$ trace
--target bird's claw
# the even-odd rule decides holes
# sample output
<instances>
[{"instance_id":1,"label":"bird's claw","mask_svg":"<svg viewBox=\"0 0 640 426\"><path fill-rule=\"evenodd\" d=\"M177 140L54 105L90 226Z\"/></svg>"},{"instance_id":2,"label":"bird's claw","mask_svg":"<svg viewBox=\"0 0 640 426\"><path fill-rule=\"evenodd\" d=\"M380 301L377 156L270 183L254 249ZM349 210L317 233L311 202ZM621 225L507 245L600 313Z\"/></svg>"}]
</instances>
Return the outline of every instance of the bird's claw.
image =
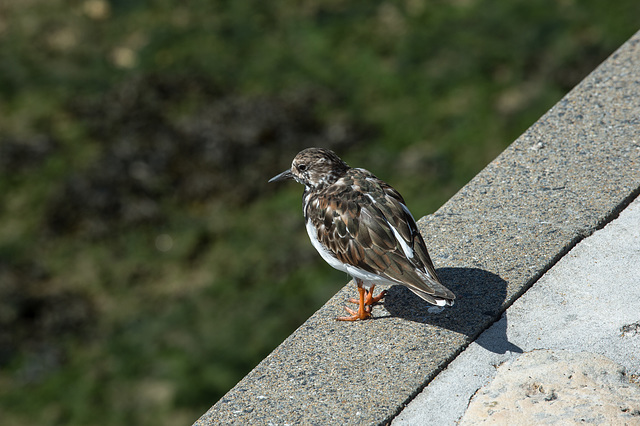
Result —
<instances>
[{"instance_id":1,"label":"bird's claw","mask_svg":"<svg viewBox=\"0 0 640 426\"><path fill-rule=\"evenodd\" d=\"M347 307L344 308L352 316L344 317L339 317L335 320L344 321L354 321L367 319L371 317L372 307L380 302L386 295L388 291L384 290L377 296L373 296L375 285L371 285L371 287L366 291L359 282L358 288L360 295L360 300L352 298L348 299L348 301L359 305L358 311L355 311Z\"/></svg>"},{"instance_id":2,"label":"bird's claw","mask_svg":"<svg viewBox=\"0 0 640 426\"><path fill-rule=\"evenodd\" d=\"M340 317L336 318L336 320L341 321L352 321L368 319L370 316L371 318L370 307L368 310L366 307L362 310L355 311L347 307L344 307L345 309L351 316L344 317Z\"/></svg>"}]
</instances>

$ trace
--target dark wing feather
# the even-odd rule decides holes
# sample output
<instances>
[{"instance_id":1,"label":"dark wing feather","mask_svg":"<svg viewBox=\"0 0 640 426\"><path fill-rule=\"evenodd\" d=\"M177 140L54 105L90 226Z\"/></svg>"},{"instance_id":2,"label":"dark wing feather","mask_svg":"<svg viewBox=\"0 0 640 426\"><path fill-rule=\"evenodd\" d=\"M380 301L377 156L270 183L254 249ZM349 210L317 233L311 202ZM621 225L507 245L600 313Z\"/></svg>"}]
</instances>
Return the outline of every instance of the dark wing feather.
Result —
<instances>
[{"instance_id":1,"label":"dark wing feather","mask_svg":"<svg viewBox=\"0 0 640 426\"><path fill-rule=\"evenodd\" d=\"M427 294L446 299L455 299L455 295L449 290L441 284L427 250L426 245L419 231L416 223L413 217L409 211L403 198L400 193L383 181L380 181L380 185L387 196L387 200L395 204L399 203L400 207L404 210L406 216L398 215L394 215L395 220L394 225L403 238L413 249L418 259L412 262L417 268L425 271L429 277L434 279L428 281L434 292ZM417 289L413 291L420 296L423 297L418 291L423 289Z\"/></svg>"},{"instance_id":2,"label":"dark wing feather","mask_svg":"<svg viewBox=\"0 0 640 426\"><path fill-rule=\"evenodd\" d=\"M390 280L407 286L418 295L431 303L435 303L435 298L452 300L456 297L440 283L422 237L413 218L404 203L402 196L394 189L365 170L359 169L351 169L351 178L343 178L342 181L310 196L306 205L305 215L318 229L318 240L326 247L341 261ZM414 252L413 258L407 258L391 227L392 224L399 235ZM373 195L376 200L375 204L363 191Z\"/></svg>"}]
</instances>

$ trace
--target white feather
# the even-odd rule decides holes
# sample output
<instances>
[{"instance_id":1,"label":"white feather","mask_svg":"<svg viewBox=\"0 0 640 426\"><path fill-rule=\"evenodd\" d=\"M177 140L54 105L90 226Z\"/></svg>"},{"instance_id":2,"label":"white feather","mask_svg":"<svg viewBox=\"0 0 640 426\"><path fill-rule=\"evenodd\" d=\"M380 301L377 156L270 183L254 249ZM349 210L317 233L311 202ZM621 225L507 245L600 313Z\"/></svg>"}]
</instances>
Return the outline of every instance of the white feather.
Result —
<instances>
[{"instance_id":1,"label":"white feather","mask_svg":"<svg viewBox=\"0 0 640 426\"><path fill-rule=\"evenodd\" d=\"M409 246L396 229L385 217L385 220L391 229L396 239L399 243L405 255L408 259L410 259L414 257L414 253L413 249Z\"/></svg>"}]
</instances>

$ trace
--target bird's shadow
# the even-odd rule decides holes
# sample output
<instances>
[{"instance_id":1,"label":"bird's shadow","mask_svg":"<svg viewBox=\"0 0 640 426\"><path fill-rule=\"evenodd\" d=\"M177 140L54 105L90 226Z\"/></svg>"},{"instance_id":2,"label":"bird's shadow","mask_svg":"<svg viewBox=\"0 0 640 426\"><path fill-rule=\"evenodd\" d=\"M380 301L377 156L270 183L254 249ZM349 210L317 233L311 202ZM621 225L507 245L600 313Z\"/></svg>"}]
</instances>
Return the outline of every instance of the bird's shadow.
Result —
<instances>
[{"instance_id":1,"label":"bird's shadow","mask_svg":"<svg viewBox=\"0 0 640 426\"><path fill-rule=\"evenodd\" d=\"M405 287L400 285L394 285L389 289L384 301L385 309L393 316L412 321L433 325L467 335L471 339L475 339L478 335L499 318L506 295L506 282L496 274L477 268L440 268L437 272L442 282L456 294L455 306L446 308L441 312L435 313L438 309L424 301ZM489 339L478 339L476 342L488 350L495 353L504 353L508 351L522 353L522 349L508 341L506 331L507 321L499 321L492 330L493 338Z\"/></svg>"}]
</instances>

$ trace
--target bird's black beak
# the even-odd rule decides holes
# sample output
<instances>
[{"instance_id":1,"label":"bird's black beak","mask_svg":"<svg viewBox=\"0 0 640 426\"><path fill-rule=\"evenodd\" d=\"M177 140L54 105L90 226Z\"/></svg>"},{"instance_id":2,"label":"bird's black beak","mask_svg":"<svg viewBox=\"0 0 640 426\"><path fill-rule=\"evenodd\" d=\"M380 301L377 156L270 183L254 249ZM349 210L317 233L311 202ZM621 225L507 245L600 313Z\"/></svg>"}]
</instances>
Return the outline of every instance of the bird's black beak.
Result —
<instances>
[{"instance_id":1,"label":"bird's black beak","mask_svg":"<svg viewBox=\"0 0 640 426\"><path fill-rule=\"evenodd\" d=\"M293 175L290 169L287 170L275 176L268 181L269 183L274 182L280 181L293 178Z\"/></svg>"}]
</instances>

